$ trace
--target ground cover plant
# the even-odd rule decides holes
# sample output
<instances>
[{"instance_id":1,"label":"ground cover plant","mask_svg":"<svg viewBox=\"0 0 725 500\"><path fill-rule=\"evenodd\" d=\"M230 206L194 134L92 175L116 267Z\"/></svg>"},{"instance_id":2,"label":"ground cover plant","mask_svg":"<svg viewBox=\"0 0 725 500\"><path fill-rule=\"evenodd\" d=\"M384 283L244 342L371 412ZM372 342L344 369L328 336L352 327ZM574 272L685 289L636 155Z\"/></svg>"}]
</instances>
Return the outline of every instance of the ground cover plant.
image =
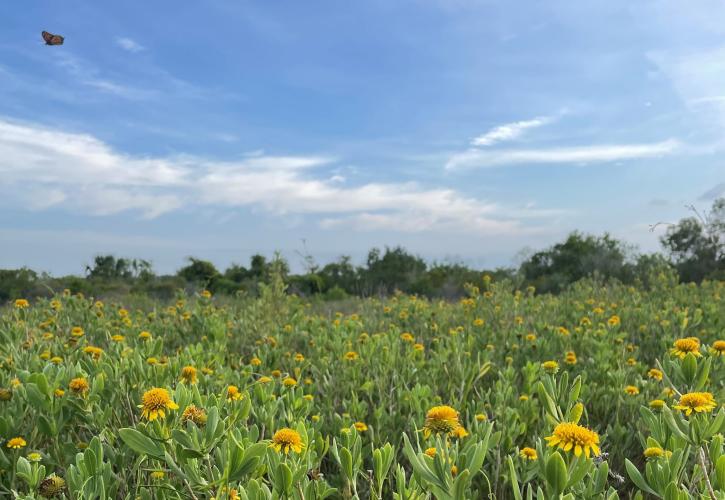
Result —
<instances>
[{"instance_id":1,"label":"ground cover plant","mask_svg":"<svg viewBox=\"0 0 725 500\"><path fill-rule=\"evenodd\" d=\"M342 498L446 499L725 498L725 457L723 453L725 346L725 283L680 284L672 273L653 277L647 288L582 280L556 296L512 288L485 275L467 287L467 297L453 303L400 294L384 299L346 300L343 310L330 312L286 292L281 278L261 285L258 298L221 299L204 290L166 303L147 300L105 302L66 291L48 299L14 300L0 314L0 493L18 498L301 499Z\"/></svg>"}]
</instances>

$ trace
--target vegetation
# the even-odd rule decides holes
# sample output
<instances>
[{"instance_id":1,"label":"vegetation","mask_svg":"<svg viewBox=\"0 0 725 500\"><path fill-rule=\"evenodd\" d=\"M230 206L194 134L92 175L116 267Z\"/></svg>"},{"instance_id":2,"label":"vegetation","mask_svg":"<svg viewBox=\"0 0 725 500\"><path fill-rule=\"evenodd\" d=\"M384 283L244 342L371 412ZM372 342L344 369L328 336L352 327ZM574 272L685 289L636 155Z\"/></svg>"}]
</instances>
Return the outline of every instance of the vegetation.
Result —
<instances>
[{"instance_id":1,"label":"vegetation","mask_svg":"<svg viewBox=\"0 0 725 500\"><path fill-rule=\"evenodd\" d=\"M328 313L286 291L284 266L274 261L264 267L269 275L254 297L217 298L206 290L165 303L130 297L105 303L69 292L32 301L17 299L0 316L0 493L18 498L301 499L332 498L455 499L488 498L511 499L722 498L725 491L725 407L724 281L679 284L673 270L648 276L648 288L584 279L554 295L517 290L511 281L477 276L458 302L431 300L406 294L346 301L347 312ZM215 277L208 266L191 261L186 272Z\"/></svg>"},{"instance_id":2,"label":"vegetation","mask_svg":"<svg viewBox=\"0 0 725 500\"><path fill-rule=\"evenodd\" d=\"M305 268L302 274L291 274L287 263L277 255L270 260L261 255L252 256L248 267L234 263L221 273L211 262L193 257L173 276L155 276L150 261L99 255L86 270L86 277L55 278L26 269L0 271L0 303L16 298L47 297L55 291L66 289L98 297L120 297L130 294L170 301L180 288L189 291L204 288L216 294L233 295L241 293L254 296L259 294L259 282L268 283L271 269L277 266L291 294L314 296L333 301L350 297L389 296L397 291L433 298L457 299L465 295L465 286L485 273L499 280L509 278L520 291L533 285L539 293L559 293L582 278L593 276L626 284L648 284L649 277L669 268L675 269L684 282L699 282L705 279L725 279L725 198L716 201L708 214L684 219L669 226L661 241L665 254L636 254L632 248L606 234L600 237L574 232L563 241L530 256L516 269L507 268L488 270L472 269L460 263L429 263L399 247L370 250L364 265L356 266L348 255L320 267L310 255L301 255Z\"/></svg>"}]
</instances>

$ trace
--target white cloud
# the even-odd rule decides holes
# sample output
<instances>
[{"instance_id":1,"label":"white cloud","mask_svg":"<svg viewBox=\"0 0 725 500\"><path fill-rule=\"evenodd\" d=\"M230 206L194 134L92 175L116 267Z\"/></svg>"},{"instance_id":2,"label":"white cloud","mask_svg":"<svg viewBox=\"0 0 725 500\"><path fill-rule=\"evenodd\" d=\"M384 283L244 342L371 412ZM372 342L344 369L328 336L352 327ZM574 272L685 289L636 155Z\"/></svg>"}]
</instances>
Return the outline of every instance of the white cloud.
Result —
<instances>
[{"instance_id":1,"label":"white cloud","mask_svg":"<svg viewBox=\"0 0 725 500\"><path fill-rule=\"evenodd\" d=\"M482 147L490 146L500 142L513 140L519 138L527 130L540 127L552 122L552 117L540 117L534 119L510 123L498 126L492 129L484 134L477 137L471 141L471 146Z\"/></svg>"},{"instance_id":2,"label":"white cloud","mask_svg":"<svg viewBox=\"0 0 725 500\"><path fill-rule=\"evenodd\" d=\"M93 136L59 131L36 125L13 122L0 118L0 197L18 199L30 209L61 208L96 215L107 215L132 210L151 218L188 206L215 207L245 207L277 214L303 216L311 214L321 218L323 228L343 224L360 229L403 229L411 231L442 229L507 234L529 231L523 222L538 215L527 207L512 217L503 207L467 196L448 188L426 188L414 183L370 183L354 186L347 185L344 178L329 171L335 160L324 156L251 156L232 163L193 157L145 157L122 154Z\"/></svg>"},{"instance_id":3,"label":"white cloud","mask_svg":"<svg viewBox=\"0 0 725 500\"><path fill-rule=\"evenodd\" d=\"M453 155L446 164L445 168L449 170L460 168L492 167L526 163L530 164L577 163L581 164L663 156L674 152L681 146L677 140L671 139L662 142L651 143L616 145L597 145L543 149L505 150L488 151L473 149Z\"/></svg>"},{"instance_id":4,"label":"white cloud","mask_svg":"<svg viewBox=\"0 0 725 500\"><path fill-rule=\"evenodd\" d=\"M123 49L130 52L136 53L145 50L145 47L140 44L134 40L130 38L126 37L117 37L116 40L117 45Z\"/></svg>"}]
</instances>

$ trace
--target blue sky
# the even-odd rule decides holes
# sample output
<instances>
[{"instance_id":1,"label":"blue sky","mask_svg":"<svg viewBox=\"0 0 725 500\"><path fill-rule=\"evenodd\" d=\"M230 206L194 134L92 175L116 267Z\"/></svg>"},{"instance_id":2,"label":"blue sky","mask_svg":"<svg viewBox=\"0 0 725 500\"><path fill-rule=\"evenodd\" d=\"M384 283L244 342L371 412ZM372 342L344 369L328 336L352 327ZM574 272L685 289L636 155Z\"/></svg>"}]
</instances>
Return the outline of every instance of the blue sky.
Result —
<instances>
[{"instance_id":1,"label":"blue sky","mask_svg":"<svg viewBox=\"0 0 725 500\"><path fill-rule=\"evenodd\" d=\"M297 268L303 244L322 263L347 253L360 262L369 247L400 244L430 260L458 260L481 267L512 264L524 249L539 249L577 229L599 234L607 230L647 251L658 249L657 234L648 231L649 224L686 217L685 203L707 208L725 189L725 10L721 2L642 1L522 2L459 0L314 1L98 2L0 2L0 268L27 266L56 273L80 273L96 252L151 259L159 272L172 272L190 255L209 258L222 268L232 262L246 263L251 253L281 251ZM43 29L66 36L63 47L45 47L39 35Z\"/></svg>"}]
</instances>

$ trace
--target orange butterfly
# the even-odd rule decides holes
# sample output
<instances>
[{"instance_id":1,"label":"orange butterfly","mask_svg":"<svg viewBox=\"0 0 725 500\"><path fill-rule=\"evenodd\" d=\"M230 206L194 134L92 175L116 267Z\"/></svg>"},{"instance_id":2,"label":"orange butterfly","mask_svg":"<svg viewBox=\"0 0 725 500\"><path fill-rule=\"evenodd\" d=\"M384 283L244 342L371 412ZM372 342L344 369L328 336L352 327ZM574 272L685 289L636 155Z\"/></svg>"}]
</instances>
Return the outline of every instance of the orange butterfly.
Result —
<instances>
[{"instance_id":1,"label":"orange butterfly","mask_svg":"<svg viewBox=\"0 0 725 500\"><path fill-rule=\"evenodd\" d=\"M55 35L50 33L46 31L42 31L42 35L43 39L47 45L62 45L64 42L64 37L59 35Z\"/></svg>"}]
</instances>

